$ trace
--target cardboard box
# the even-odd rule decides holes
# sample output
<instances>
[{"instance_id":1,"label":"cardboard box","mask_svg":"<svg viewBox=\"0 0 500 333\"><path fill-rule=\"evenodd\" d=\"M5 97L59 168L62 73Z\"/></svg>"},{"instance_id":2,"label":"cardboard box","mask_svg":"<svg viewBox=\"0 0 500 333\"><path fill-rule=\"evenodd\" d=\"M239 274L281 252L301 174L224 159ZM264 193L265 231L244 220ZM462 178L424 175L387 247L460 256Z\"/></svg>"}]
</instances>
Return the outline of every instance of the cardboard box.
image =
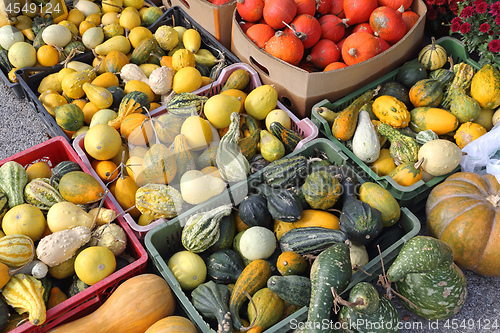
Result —
<instances>
[{"instance_id":1,"label":"cardboard box","mask_svg":"<svg viewBox=\"0 0 500 333\"><path fill-rule=\"evenodd\" d=\"M231 38L232 16L236 6L236 0L232 0L225 4L221 5L215 5L205 0L162 0L164 7L169 8L175 6L181 7L186 13L211 34L224 46L229 50L231 45Z\"/></svg>"},{"instance_id":2,"label":"cardboard box","mask_svg":"<svg viewBox=\"0 0 500 333\"><path fill-rule=\"evenodd\" d=\"M232 39L231 50L240 60L253 66L259 74L263 84L272 84L277 89L279 98L283 105L296 114L299 118L310 117L312 106L323 99L334 101L362 87L373 80L377 79L398 67L406 61L416 57L421 47L424 31L427 8L422 0L414 0L411 9L421 16L416 24L400 41L384 52L364 62L334 71L309 73L295 66L289 64L268 54L253 43L243 32L238 23L241 19L235 9L233 14Z\"/></svg>"}]
</instances>

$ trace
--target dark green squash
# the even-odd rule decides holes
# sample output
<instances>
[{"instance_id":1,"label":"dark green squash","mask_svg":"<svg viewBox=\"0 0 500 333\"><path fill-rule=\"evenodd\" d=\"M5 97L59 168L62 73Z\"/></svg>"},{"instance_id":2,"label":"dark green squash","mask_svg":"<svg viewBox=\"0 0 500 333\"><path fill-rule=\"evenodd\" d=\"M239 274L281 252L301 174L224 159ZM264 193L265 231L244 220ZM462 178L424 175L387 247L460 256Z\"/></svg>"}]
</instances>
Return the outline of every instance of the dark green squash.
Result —
<instances>
[{"instance_id":1,"label":"dark green squash","mask_svg":"<svg viewBox=\"0 0 500 333\"><path fill-rule=\"evenodd\" d=\"M260 189L262 189L267 201L267 208L272 218L284 222L295 222L301 219L303 209L302 204L299 198L293 188L285 188L281 189L275 188L273 189L269 186L265 184L261 184Z\"/></svg>"},{"instance_id":2,"label":"dark green squash","mask_svg":"<svg viewBox=\"0 0 500 333\"><path fill-rule=\"evenodd\" d=\"M224 333L225 332L232 332L232 322L228 306L231 293L228 286L221 284L217 284L212 281L210 281L200 285L193 290L191 294L192 298L192 304L205 318L217 320L219 329L218 332Z\"/></svg>"},{"instance_id":3,"label":"dark green squash","mask_svg":"<svg viewBox=\"0 0 500 333\"><path fill-rule=\"evenodd\" d=\"M68 297L72 297L74 296L80 292L86 289L91 286L86 284L77 277L76 275L77 274L73 275L73 280L69 288L67 293Z\"/></svg>"},{"instance_id":4,"label":"dark green squash","mask_svg":"<svg viewBox=\"0 0 500 333\"><path fill-rule=\"evenodd\" d=\"M52 186L54 186L54 182L59 183L60 179L66 174L73 171L82 171L82 170L79 164L75 162L71 161L67 160L69 161L63 161L57 164L52 170L52 176L50 180Z\"/></svg>"},{"instance_id":5,"label":"dark green squash","mask_svg":"<svg viewBox=\"0 0 500 333\"><path fill-rule=\"evenodd\" d=\"M240 255L235 251L231 249L222 249L213 253L208 257L206 262L207 270L207 276L211 279L218 283L230 284L236 282L238 277L244 269L245 265Z\"/></svg>"},{"instance_id":6,"label":"dark green squash","mask_svg":"<svg viewBox=\"0 0 500 333\"><path fill-rule=\"evenodd\" d=\"M287 231L280 239L279 244L282 252L291 251L301 255L309 254L316 255L332 245L339 243L344 243L348 238L346 234L342 231L320 227L300 227L302 228L297 228Z\"/></svg>"},{"instance_id":7,"label":"dark green squash","mask_svg":"<svg viewBox=\"0 0 500 333\"><path fill-rule=\"evenodd\" d=\"M330 168L331 175L339 180L342 187L342 193L336 204L339 208L341 210L346 199L351 196L355 196L359 189L361 185L358 179L356 173L352 169L345 165L335 165Z\"/></svg>"},{"instance_id":8,"label":"dark green squash","mask_svg":"<svg viewBox=\"0 0 500 333\"><path fill-rule=\"evenodd\" d=\"M197 68L198 70L202 76L209 77L210 73L210 69L205 65L198 63L196 63L195 66L196 70Z\"/></svg>"},{"instance_id":9,"label":"dark green squash","mask_svg":"<svg viewBox=\"0 0 500 333\"><path fill-rule=\"evenodd\" d=\"M339 198L342 192L342 187L337 178L332 176L327 170L313 172L308 175L301 189L307 202L312 209L318 209L325 210L333 207Z\"/></svg>"},{"instance_id":10,"label":"dark green squash","mask_svg":"<svg viewBox=\"0 0 500 333\"><path fill-rule=\"evenodd\" d=\"M282 142L285 148L285 153L288 154L294 151L299 142L303 139L299 134L292 130L285 128L281 123L277 122L270 123L270 132Z\"/></svg>"},{"instance_id":11,"label":"dark green squash","mask_svg":"<svg viewBox=\"0 0 500 333\"><path fill-rule=\"evenodd\" d=\"M379 96L388 95L394 97L405 104L407 108L411 110L413 107L409 98L409 90L403 84L396 81L390 81L383 84L379 92Z\"/></svg>"},{"instance_id":12,"label":"dark green squash","mask_svg":"<svg viewBox=\"0 0 500 333\"><path fill-rule=\"evenodd\" d=\"M251 174L256 173L256 172L261 170L267 166L268 166L270 162L265 159L261 154L256 154L249 160L250 168L250 172Z\"/></svg>"},{"instance_id":13,"label":"dark green squash","mask_svg":"<svg viewBox=\"0 0 500 333\"><path fill-rule=\"evenodd\" d=\"M267 207L267 200L264 194L260 193L255 194L251 194L246 197L240 203L238 207L238 213L240 218L244 223L250 227L255 226L260 226L270 228L272 223L272 217Z\"/></svg>"},{"instance_id":14,"label":"dark green squash","mask_svg":"<svg viewBox=\"0 0 500 333\"><path fill-rule=\"evenodd\" d=\"M285 301L291 304L299 306L299 307L308 306L309 304L311 293L311 282L309 277L294 275L282 276L278 275L274 275L268 279L267 283L267 287Z\"/></svg>"},{"instance_id":15,"label":"dark green squash","mask_svg":"<svg viewBox=\"0 0 500 333\"><path fill-rule=\"evenodd\" d=\"M124 90L120 87L116 86L112 86L106 89L111 92L113 98L113 102L111 106L110 107L111 109L116 110L118 109L121 102L121 101L125 95L125 94Z\"/></svg>"},{"instance_id":16,"label":"dark green squash","mask_svg":"<svg viewBox=\"0 0 500 333\"><path fill-rule=\"evenodd\" d=\"M321 333L325 332L323 325L325 322L330 322L330 317L334 298L331 288L334 288L339 295L346 289L349 284L352 274L349 245L343 243L336 243L321 252L312 264L310 276L311 282L311 297L308 309L308 313L307 322L311 328L306 330L309 333Z\"/></svg>"},{"instance_id":17,"label":"dark green squash","mask_svg":"<svg viewBox=\"0 0 500 333\"><path fill-rule=\"evenodd\" d=\"M344 231L351 241L361 245L365 245L372 241L381 233L383 226L381 216L381 212L378 210L373 208L368 204L359 200L354 196L349 196L346 200L343 206L339 221L340 230Z\"/></svg>"},{"instance_id":18,"label":"dark green squash","mask_svg":"<svg viewBox=\"0 0 500 333\"><path fill-rule=\"evenodd\" d=\"M402 84L407 88L410 89L414 84L420 80L425 79L428 77L427 71L421 63L417 61L412 61L404 64L400 67L396 76L396 81Z\"/></svg>"},{"instance_id":19,"label":"dark green squash","mask_svg":"<svg viewBox=\"0 0 500 333\"><path fill-rule=\"evenodd\" d=\"M350 304L342 306L339 316L339 322L348 327L355 327L358 332L391 333L399 332L398 326L400 321L400 317L397 310L390 300L385 297L380 297L374 286L367 282L360 282L351 289L348 301ZM375 325L372 323L379 323L379 325Z\"/></svg>"},{"instance_id":20,"label":"dark green squash","mask_svg":"<svg viewBox=\"0 0 500 333\"><path fill-rule=\"evenodd\" d=\"M234 237L236 233L236 226L234 220L233 214L227 215L229 216L224 216L221 220L219 224L219 238L209 249L209 251L215 251L223 249L230 249L232 246Z\"/></svg>"},{"instance_id":21,"label":"dark green squash","mask_svg":"<svg viewBox=\"0 0 500 333\"><path fill-rule=\"evenodd\" d=\"M266 168L263 173L263 178L266 184L278 188L283 188L302 185L303 179L307 178L308 170L308 166L307 157L300 155L290 157L285 157L272 162Z\"/></svg>"}]
</instances>

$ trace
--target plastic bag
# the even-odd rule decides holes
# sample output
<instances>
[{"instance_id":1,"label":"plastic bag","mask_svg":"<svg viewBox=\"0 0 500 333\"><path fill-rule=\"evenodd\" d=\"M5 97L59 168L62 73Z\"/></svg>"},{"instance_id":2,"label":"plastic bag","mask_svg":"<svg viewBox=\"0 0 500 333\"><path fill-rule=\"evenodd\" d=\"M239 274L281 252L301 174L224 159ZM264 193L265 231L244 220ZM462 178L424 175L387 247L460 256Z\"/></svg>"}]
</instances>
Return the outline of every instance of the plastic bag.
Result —
<instances>
[{"instance_id":1,"label":"plastic bag","mask_svg":"<svg viewBox=\"0 0 500 333\"><path fill-rule=\"evenodd\" d=\"M473 172L482 175L487 173L495 176L500 183L500 121L488 132L465 146L465 147L461 150L467 154L463 156L460 164L463 172Z\"/></svg>"}]
</instances>

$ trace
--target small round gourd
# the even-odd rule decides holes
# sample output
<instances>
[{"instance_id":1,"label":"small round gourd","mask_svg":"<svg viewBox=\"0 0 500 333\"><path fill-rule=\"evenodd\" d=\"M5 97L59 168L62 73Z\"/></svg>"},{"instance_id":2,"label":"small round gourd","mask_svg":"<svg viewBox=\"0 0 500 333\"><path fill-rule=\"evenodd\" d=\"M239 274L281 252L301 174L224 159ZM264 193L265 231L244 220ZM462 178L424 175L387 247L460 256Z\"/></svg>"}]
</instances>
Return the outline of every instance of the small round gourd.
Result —
<instances>
[{"instance_id":1,"label":"small round gourd","mask_svg":"<svg viewBox=\"0 0 500 333\"><path fill-rule=\"evenodd\" d=\"M53 46L64 47L70 42L72 38L72 34L70 30L65 26L57 24L53 24L44 29L42 33L42 38L45 43Z\"/></svg>"},{"instance_id":2,"label":"small round gourd","mask_svg":"<svg viewBox=\"0 0 500 333\"><path fill-rule=\"evenodd\" d=\"M179 251L172 256L168 261L167 265L170 270L180 285L183 290L188 291L192 290L205 281L207 273L207 268L202 258L195 253L188 251Z\"/></svg>"},{"instance_id":3,"label":"small round gourd","mask_svg":"<svg viewBox=\"0 0 500 333\"><path fill-rule=\"evenodd\" d=\"M440 45L435 43L435 39L433 36L431 39L431 44L427 45L420 51L417 59L426 69L431 70L435 70L444 66L447 61L447 52L445 48Z\"/></svg>"},{"instance_id":4,"label":"small round gourd","mask_svg":"<svg viewBox=\"0 0 500 333\"><path fill-rule=\"evenodd\" d=\"M34 66L37 61L36 51L34 47L30 44L25 42L17 42L10 47L8 53L8 58L13 67L17 68L30 67Z\"/></svg>"},{"instance_id":5,"label":"small round gourd","mask_svg":"<svg viewBox=\"0 0 500 333\"><path fill-rule=\"evenodd\" d=\"M258 226L254 226L246 230L241 237L240 242L240 250L243 256L249 260L266 259L270 257L276 249L276 239L273 232L266 228Z\"/></svg>"},{"instance_id":6,"label":"small round gourd","mask_svg":"<svg viewBox=\"0 0 500 333\"><path fill-rule=\"evenodd\" d=\"M425 158L422 167L426 172L434 176L443 176L453 171L460 163L462 156L462 150L454 143L444 139L438 139L436 140L428 141L419 149L418 156L418 160Z\"/></svg>"},{"instance_id":7,"label":"small round gourd","mask_svg":"<svg viewBox=\"0 0 500 333\"><path fill-rule=\"evenodd\" d=\"M0 46L5 49L8 50L13 45L18 42L23 42L24 40L24 36L19 29L18 29L14 26L8 25L4 25L4 26L0 28Z\"/></svg>"}]
</instances>

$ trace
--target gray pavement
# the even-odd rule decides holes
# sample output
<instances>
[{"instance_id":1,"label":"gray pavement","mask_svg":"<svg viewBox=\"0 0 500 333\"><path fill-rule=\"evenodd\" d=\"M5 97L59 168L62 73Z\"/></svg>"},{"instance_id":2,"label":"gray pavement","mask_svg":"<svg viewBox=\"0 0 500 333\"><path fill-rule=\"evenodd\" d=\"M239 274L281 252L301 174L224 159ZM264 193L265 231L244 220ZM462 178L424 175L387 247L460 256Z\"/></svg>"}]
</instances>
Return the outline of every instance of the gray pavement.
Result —
<instances>
[{"instance_id":1,"label":"gray pavement","mask_svg":"<svg viewBox=\"0 0 500 333\"><path fill-rule=\"evenodd\" d=\"M469 271L464 271L468 284L468 297L462 310L456 315L449 319L438 322L425 320L413 314L401 305L399 301L394 301L404 321L404 328L400 332L409 333L432 332L455 332L462 333L485 332L500 332L500 277L484 277ZM16 97L4 84L0 82L0 160L45 141L49 138L44 125L39 119L29 103ZM425 222L421 221L423 226L421 234L425 234ZM418 216L423 220L425 216Z\"/></svg>"}]
</instances>

